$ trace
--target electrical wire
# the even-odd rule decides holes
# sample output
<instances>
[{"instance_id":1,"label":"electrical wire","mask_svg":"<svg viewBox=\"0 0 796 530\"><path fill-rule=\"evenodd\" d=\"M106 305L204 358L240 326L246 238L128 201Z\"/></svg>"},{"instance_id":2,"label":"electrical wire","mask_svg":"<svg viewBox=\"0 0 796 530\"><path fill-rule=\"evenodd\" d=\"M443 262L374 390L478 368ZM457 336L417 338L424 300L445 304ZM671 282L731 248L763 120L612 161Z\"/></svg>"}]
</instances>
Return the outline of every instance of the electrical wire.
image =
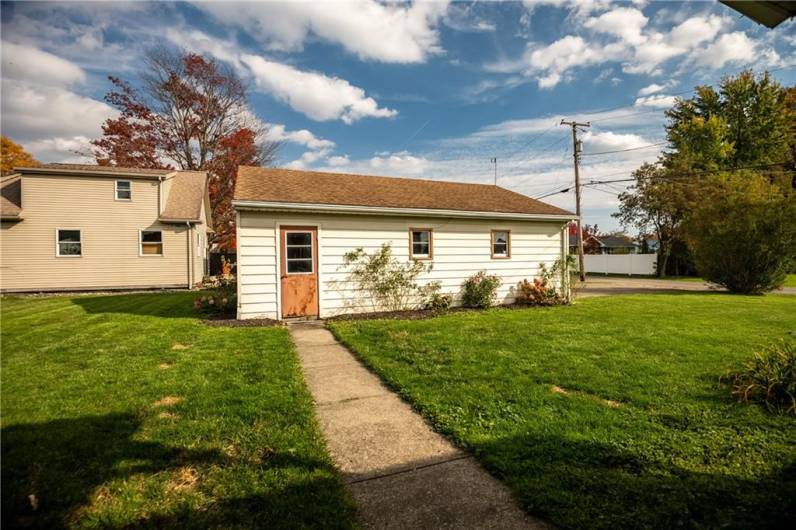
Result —
<instances>
[{"instance_id":1,"label":"electrical wire","mask_svg":"<svg viewBox=\"0 0 796 530\"><path fill-rule=\"evenodd\" d=\"M655 147L668 143L667 141L663 141L655 143L631 148L616 150L612 150L599 152L587 153L581 153L581 156L592 156L609 154L626 152L633 151Z\"/></svg>"}]
</instances>

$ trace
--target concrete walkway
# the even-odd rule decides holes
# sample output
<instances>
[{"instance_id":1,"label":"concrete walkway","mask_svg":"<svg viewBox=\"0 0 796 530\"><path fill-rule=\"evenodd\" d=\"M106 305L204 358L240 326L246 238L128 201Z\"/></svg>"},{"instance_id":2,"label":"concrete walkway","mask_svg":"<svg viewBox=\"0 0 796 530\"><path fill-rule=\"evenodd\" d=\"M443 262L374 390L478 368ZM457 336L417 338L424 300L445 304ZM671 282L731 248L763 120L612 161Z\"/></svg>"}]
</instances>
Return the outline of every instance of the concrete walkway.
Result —
<instances>
[{"instance_id":1,"label":"concrete walkway","mask_svg":"<svg viewBox=\"0 0 796 530\"><path fill-rule=\"evenodd\" d=\"M290 333L296 346L307 382L316 403L316 411L332 457L358 507L361 523L368 528L488 528L503 529L548 528L545 524L528 516L514 501L508 489L484 470L472 457L458 449L430 428L426 422L395 394L388 389L324 328L322 322L299 322L289 324Z\"/></svg>"}]
</instances>

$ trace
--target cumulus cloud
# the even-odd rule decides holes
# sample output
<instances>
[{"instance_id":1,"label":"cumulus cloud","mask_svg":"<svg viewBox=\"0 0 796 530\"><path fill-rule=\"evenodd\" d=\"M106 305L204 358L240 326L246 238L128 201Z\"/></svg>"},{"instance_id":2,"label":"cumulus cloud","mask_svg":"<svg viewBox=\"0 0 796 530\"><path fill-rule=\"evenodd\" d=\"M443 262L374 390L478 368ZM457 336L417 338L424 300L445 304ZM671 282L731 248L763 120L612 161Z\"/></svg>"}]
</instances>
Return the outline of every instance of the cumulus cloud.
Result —
<instances>
[{"instance_id":1,"label":"cumulus cloud","mask_svg":"<svg viewBox=\"0 0 796 530\"><path fill-rule=\"evenodd\" d=\"M381 175L385 176L428 177L428 173L434 163L425 157L414 155L405 150L394 153L379 153L369 158L351 160L348 155L329 157L318 169L324 171L339 171L343 166L346 172L353 173Z\"/></svg>"},{"instance_id":2,"label":"cumulus cloud","mask_svg":"<svg viewBox=\"0 0 796 530\"><path fill-rule=\"evenodd\" d=\"M68 137L81 136L96 137L101 133L100 124L108 118L116 116L116 111L103 102L82 96L60 87L39 86L12 80L3 80L2 112L4 133L23 140L45 136L54 137Z\"/></svg>"},{"instance_id":3,"label":"cumulus cloud","mask_svg":"<svg viewBox=\"0 0 796 530\"><path fill-rule=\"evenodd\" d=\"M411 4L383 3L372 0L352 0L331 5L325 2L243 2L234 4L227 2L196 2L195 5L223 23L243 30L271 50L296 51L301 49L310 34L339 45L363 59L395 63L415 63L425 61L429 55L442 53L437 26L449 7L447 1L417 1Z\"/></svg>"},{"instance_id":4,"label":"cumulus cloud","mask_svg":"<svg viewBox=\"0 0 796 530\"><path fill-rule=\"evenodd\" d=\"M661 108L670 108L676 103L676 96L671 96L659 94L654 94L654 95L638 97L635 101L634 106Z\"/></svg>"},{"instance_id":5,"label":"cumulus cloud","mask_svg":"<svg viewBox=\"0 0 796 530\"><path fill-rule=\"evenodd\" d=\"M718 68L729 62L744 63L753 61L754 53L762 53L766 64L777 64L781 61L773 49L760 52L760 44L742 32L720 34L732 21L719 15L696 15L682 21L666 32L649 26L649 19L636 7L616 7L597 2L553 2L572 7L575 17L580 17L579 25L590 31L590 35L571 34L547 44L529 43L520 58L502 60L484 65L487 71L501 73L519 73L526 77L535 78L540 88L549 89L574 78L574 69L614 62L620 63L624 72L632 74L661 74L663 63L677 57L686 57L686 64L694 64L701 67ZM647 97L653 92L640 95Z\"/></svg>"},{"instance_id":6,"label":"cumulus cloud","mask_svg":"<svg viewBox=\"0 0 796 530\"><path fill-rule=\"evenodd\" d=\"M335 148L335 142L315 136L311 131L304 129L292 131L288 131L283 124L269 124L264 139L268 141L283 142L289 142L305 146L310 149L315 150L328 150Z\"/></svg>"},{"instance_id":7,"label":"cumulus cloud","mask_svg":"<svg viewBox=\"0 0 796 530\"><path fill-rule=\"evenodd\" d=\"M695 51L692 57L693 62L698 66L716 68L720 68L729 63L746 63L754 61L758 54L757 44L744 33L740 31L724 34L705 48ZM774 60L778 60L777 56Z\"/></svg>"},{"instance_id":8,"label":"cumulus cloud","mask_svg":"<svg viewBox=\"0 0 796 530\"><path fill-rule=\"evenodd\" d=\"M584 153L613 150L630 149L640 147L651 143L639 135L635 134L619 134L612 132L601 132L595 133L591 131L587 131L582 137L584 145Z\"/></svg>"},{"instance_id":9,"label":"cumulus cloud","mask_svg":"<svg viewBox=\"0 0 796 530\"><path fill-rule=\"evenodd\" d=\"M340 156L332 156L328 158L326 162L329 166L336 167L348 166L351 162L347 154Z\"/></svg>"},{"instance_id":10,"label":"cumulus cloud","mask_svg":"<svg viewBox=\"0 0 796 530\"><path fill-rule=\"evenodd\" d=\"M101 133L101 125L106 119L117 116L117 112L105 103L73 92L73 86L85 82L86 74L78 65L36 47L4 41L2 45L2 96L0 106L3 133L24 145L26 149L42 161L83 159L74 152L87 152L89 138L97 138Z\"/></svg>"},{"instance_id":11,"label":"cumulus cloud","mask_svg":"<svg viewBox=\"0 0 796 530\"><path fill-rule=\"evenodd\" d=\"M2 49L2 74L5 78L35 82L39 84L61 86L84 81L86 77L85 72L78 65L35 47L3 41L0 45Z\"/></svg>"},{"instance_id":12,"label":"cumulus cloud","mask_svg":"<svg viewBox=\"0 0 796 530\"><path fill-rule=\"evenodd\" d=\"M640 10L633 8L620 7L616 9L609 11L597 17L593 17L589 19L584 23L585 27L604 33L615 35L625 42L634 45L643 43L646 39L642 32L643 28L647 25L648 19Z\"/></svg>"},{"instance_id":13,"label":"cumulus cloud","mask_svg":"<svg viewBox=\"0 0 796 530\"><path fill-rule=\"evenodd\" d=\"M300 70L288 65L267 60L262 57L247 54L241 56L241 60L252 72L258 89L271 94L294 109L317 121L324 121L339 119L348 124L365 117L389 118L396 115L398 111L380 107L374 99L366 95L364 89L351 85L348 81L335 77L330 77L320 73Z\"/></svg>"},{"instance_id":14,"label":"cumulus cloud","mask_svg":"<svg viewBox=\"0 0 796 530\"><path fill-rule=\"evenodd\" d=\"M667 87L666 85L662 85L655 83L653 83L639 90L638 96L647 96L658 93L666 89Z\"/></svg>"}]
</instances>

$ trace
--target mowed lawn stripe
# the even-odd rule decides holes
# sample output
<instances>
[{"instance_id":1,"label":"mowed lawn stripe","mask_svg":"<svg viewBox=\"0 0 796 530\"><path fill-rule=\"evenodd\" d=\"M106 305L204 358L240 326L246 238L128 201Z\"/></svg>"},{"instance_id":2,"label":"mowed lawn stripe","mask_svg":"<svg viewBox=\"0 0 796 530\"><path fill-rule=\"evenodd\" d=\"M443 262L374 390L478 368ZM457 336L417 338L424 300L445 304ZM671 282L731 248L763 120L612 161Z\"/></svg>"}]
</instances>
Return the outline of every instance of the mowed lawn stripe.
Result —
<instances>
[{"instance_id":1,"label":"mowed lawn stripe","mask_svg":"<svg viewBox=\"0 0 796 530\"><path fill-rule=\"evenodd\" d=\"M282 328L217 328L204 325L192 314L191 305L195 292L98 296L2 299L2 484L3 526L54 527L286 528L297 527L349 528L355 525L352 505L328 457L287 331Z\"/></svg>"},{"instance_id":2,"label":"mowed lawn stripe","mask_svg":"<svg viewBox=\"0 0 796 530\"><path fill-rule=\"evenodd\" d=\"M796 460L796 419L770 414L758 406L735 403L719 378L751 357L760 347L796 329L796 298L784 295L749 297L710 293L589 298L570 307L539 308L458 313L423 321L333 321L328 324L335 334L447 435L477 455L493 472L508 483L528 510L564 527L657 527L662 525L694 527L775 527L792 522L796 483L793 471Z\"/></svg>"}]
</instances>

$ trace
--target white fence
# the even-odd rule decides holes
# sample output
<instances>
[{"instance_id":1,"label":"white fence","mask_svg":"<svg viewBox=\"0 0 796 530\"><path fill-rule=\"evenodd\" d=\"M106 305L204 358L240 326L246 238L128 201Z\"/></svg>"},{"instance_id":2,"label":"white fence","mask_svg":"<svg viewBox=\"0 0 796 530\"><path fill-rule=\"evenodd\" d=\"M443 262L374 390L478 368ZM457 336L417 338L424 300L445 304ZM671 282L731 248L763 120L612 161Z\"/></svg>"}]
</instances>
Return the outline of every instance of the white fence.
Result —
<instances>
[{"instance_id":1,"label":"white fence","mask_svg":"<svg viewBox=\"0 0 796 530\"><path fill-rule=\"evenodd\" d=\"M654 275L655 273L657 258L657 254L624 254L620 255L601 254L597 255L584 255L585 262L584 265L587 273L601 274Z\"/></svg>"}]
</instances>

